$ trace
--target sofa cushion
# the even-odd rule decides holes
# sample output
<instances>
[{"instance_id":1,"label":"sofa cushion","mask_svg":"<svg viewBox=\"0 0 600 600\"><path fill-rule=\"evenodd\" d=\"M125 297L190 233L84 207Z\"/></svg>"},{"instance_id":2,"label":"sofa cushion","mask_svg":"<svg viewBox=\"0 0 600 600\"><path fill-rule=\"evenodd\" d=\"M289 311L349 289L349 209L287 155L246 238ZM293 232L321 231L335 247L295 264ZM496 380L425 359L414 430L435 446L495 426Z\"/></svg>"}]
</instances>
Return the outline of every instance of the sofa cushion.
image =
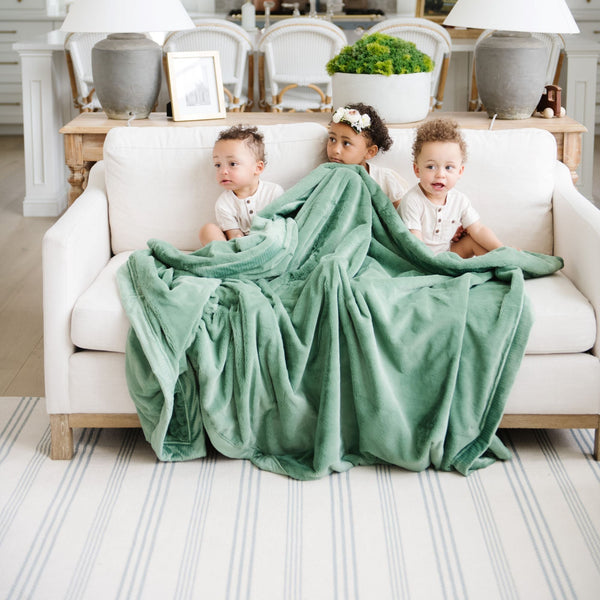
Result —
<instances>
[{"instance_id":1,"label":"sofa cushion","mask_svg":"<svg viewBox=\"0 0 600 600\"><path fill-rule=\"evenodd\" d=\"M71 342L79 348L117 352L124 352L129 326L129 321L122 307L116 279L116 272L127 260L131 252L122 252L112 258L108 264L85 292L80 296L75 304L71 317Z\"/></svg>"},{"instance_id":2,"label":"sofa cushion","mask_svg":"<svg viewBox=\"0 0 600 600\"><path fill-rule=\"evenodd\" d=\"M106 136L104 151L112 249L114 253L146 247L146 241L153 237L165 240L183 250L193 250L199 247L198 231L202 225L215 220L214 202L222 190L216 182L212 160L212 149L218 134L225 126L200 127L147 128L112 128ZM325 160L326 128L316 123L303 123L284 126L260 126L264 135L267 163L263 179L279 183L286 190Z\"/></svg>"},{"instance_id":3,"label":"sofa cushion","mask_svg":"<svg viewBox=\"0 0 600 600\"><path fill-rule=\"evenodd\" d=\"M553 135L543 129L527 129L496 131L462 130L468 149L468 155L464 173L456 187L467 194L480 214L483 223L492 228L504 244L522 249L553 254L552 196L555 177L554 172L556 161L556 141ZM395 169L412 185L417 181L412 169L412 147L415 129L391 129L390 133L394 143L390 150L377 156L373 162Z\"/></svg>"},{"instance_id":4,"label":"sofa cushion","mask_svg":"<svg viewBox=\"0 0 600 600\"><path fill-rule=\"evenodd\" d=\"M588 301L561 272L550 276L526 281L526 291L532 303L535 319L526 350L527 354L574 353L587 351L594 344L596 331L594 311ZM122 308L115 278L116 271L126 260L130 253L126 252L114 257L90 287L78 300L73 310L71 332L72 342L80 348L118 352L124 352L129 326L129 322Z\"/></svg>"}]
</instances>

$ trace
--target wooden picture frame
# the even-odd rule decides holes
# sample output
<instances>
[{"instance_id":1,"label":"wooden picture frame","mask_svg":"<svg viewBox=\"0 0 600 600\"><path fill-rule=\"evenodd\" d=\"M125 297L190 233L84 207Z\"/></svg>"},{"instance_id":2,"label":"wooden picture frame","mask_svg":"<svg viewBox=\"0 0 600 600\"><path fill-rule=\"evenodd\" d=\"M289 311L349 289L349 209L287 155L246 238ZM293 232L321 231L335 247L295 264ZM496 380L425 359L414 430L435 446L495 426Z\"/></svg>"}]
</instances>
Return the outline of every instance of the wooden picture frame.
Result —
<instances>
[{"instance_id":1,"label":"wooden picture frame","mask_svg":"<svg viewBox=\"0 0 600 600\"><path fill-rule=\"evenodd\" d=\"M226 114L219 53L215 51L192 51L190 52L167 52L166 57L166 71L171 102L173 121L179 121L225 118Z\"/></svg>"},{"instance_id":2,"label":"wooden picture frame","mask_svg":"<svg viewBox=\"0 0 600 600\"><path fill-rule=\"evenodd\" d=\"M417 0L416 9L416 17L428 19L441 24L458 0L449 1L439 0Z\"/></svg>"},{"instance_id":3,"label":"wooden picture frame","mask_svg":"<svg viewBox=\"0 0 600 600\"><path fill-rule=\"evenodd\" d=\"M443 23L448 14L458 0L449 1L435 0L417 0L416 7L415 16L433 21L445 27L453 39L477 39L483 31L483 29L465 28L446 26Z\"/></svg>"}]
</instances>

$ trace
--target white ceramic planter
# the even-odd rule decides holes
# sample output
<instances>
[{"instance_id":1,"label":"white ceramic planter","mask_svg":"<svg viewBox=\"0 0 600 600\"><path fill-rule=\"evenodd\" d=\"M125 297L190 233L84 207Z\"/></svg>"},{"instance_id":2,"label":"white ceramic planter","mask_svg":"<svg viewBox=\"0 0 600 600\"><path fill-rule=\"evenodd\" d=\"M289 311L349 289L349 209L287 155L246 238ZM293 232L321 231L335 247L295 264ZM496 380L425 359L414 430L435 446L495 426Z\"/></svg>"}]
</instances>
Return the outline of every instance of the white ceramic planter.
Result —
<instances>
[{"instance_id":1,"label":"white ceramic planter","mask_svg":"<svg viewBox=\"0 0 600 600\"><path fill-rule=\"evenodd\" d=\"M431 87L431 72L390 76L340 73L334 73L332 77L332 97L333 109L347 104L360 102L373 106L381 117L388 123L408 123L423 120L429 112Z\"/></svg>"}]
</instances>

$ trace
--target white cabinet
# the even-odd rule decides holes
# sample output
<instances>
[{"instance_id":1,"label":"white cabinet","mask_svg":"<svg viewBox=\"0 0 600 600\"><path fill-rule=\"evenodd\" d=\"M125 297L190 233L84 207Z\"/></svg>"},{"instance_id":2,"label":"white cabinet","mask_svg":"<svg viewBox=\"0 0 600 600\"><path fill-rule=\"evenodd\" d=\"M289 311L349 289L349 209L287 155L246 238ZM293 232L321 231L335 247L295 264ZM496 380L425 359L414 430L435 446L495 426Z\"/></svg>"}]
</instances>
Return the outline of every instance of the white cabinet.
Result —
<instances>
[{"instance_id":1,"label":"white cabinet","mask_svg":"<svg viewBox=\"0 0 600 600\"><path fill-rule=\"evenodd\" d=\"M579 36L584 37L589 40L595 40L600 46L600 0L567 0L567 3L579 27L580 31ZM597 126L600 126L600 59L598 62L596 82L596 95L595 122Z\"/></svg>"},{"instance_id":2,"label":"white cabinet","mask_svg":"<svg viewBox=\"0 0 600 600\"><path fill-rule=\"evenodd\" d=\"M578 19L578 25L580 29L580 35L584 36L589 39L594 39L600 46L600 20L591 20L589 21ZM598 62L596 82L596 97L595 120L596 125L600 127L600 59Z\"/></svg>"},{"instance_id":3,"label":"white cabinet","mask_svg":"<svg viewBox=\"0 0 600 600\"><path fill-rule=\"evenodd\" d=\"M15 42L33 38L52 30L54 26L53 21L34 21L0 20L0 125L10 125L21 124L23 119L22 114L21 72L18 53L11 48ZM29 0L33 2L38 0Z\"/></svg>"},{"instance_id":4,"label":"white cabinet","mask_svg":"<svg viewBox=\"0 0 600 600\"><path fill-rule=\"evenodd\" d=\"M0 0L0 18L22 17L26 16L35 18L36 17L45 17L47 14L46 0Z\"/></svg>"},{"instance_id":5,"label":"white cabinet","mask_svg":"<svg viewBox=\"0 0 600 600\"><path fill-rule=\"evenodd\" d=\"M58 15L59 0L0 0L0 133L16 133L20 131L23 120L22 94L21 89L22 80L18 53L11 48L15 42L33 39L58 27L62 21L62 17ZM52 12L57 16L49 17Z\"/></svg>"}]
</instances>

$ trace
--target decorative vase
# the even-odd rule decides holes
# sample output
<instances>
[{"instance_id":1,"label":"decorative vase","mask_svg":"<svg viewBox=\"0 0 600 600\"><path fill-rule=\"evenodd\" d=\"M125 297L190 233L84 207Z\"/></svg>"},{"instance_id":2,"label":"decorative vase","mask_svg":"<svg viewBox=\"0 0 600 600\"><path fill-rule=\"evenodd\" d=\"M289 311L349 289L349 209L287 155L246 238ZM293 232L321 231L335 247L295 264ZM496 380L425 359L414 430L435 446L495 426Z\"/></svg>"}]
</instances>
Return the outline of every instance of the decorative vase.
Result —
<instances>
[{"instance_id":1,"label":"decorative vase","mask_svg":"<svg viewBox=\"0 0 600 600\"><path fill-rule=\"evenodd\" d=\"M425 118L429 112L431 92L431 72L424 72L389 76L374 74L333 73L332 78L332 101L334 110L340 106L360 102L373 106L381 117L388 123L407 123L419 121Z\"/></svg>"},{"instance_id":2,"label":"decorative vase","mask_svg":"<svg viewBox=\"0 0 600 600\"><path fill-rule=\"evenodd\" d=\"M496 115L500 119L525 119L531 117L542 95L546 81L546 70L548 50L544 42L525 32L514 32L494 31L492 35L478 43L475 50L475 62L476 78L479 96L490 118Z\"/></svg>"},{"instance_id":3,"label":"decorative vase","mask_svg":"<svg viewBox=\"0 0 600 600\"><path fill-rule=\"evenodd\" d=\"M160 90L161 80L161 65L162 51L159 45L141 33L119 33L110 35L96 44L92 50L92 69L95 88L98 99L104 111L109 119L129 119L133 117L139 119L147 118L155 105Z\"/></svg>"}]
</instances>

